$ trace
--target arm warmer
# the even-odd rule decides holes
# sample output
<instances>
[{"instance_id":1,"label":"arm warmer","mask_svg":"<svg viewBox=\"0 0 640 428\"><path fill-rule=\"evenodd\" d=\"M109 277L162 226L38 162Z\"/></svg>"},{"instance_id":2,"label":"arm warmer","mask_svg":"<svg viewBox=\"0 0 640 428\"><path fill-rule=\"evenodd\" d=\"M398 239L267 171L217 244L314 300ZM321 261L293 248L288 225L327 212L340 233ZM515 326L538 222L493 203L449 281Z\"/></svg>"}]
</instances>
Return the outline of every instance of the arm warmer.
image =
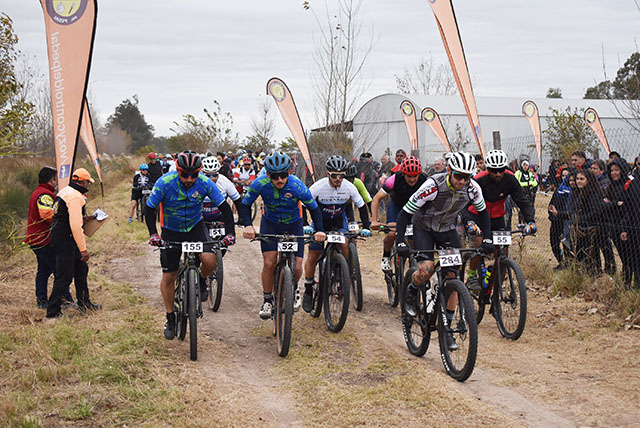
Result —
<instances>
[{"instance_id":1,"label":"arm warmer","mask_svg":"<svg viewBox=\"0 0 640 428\"><path fill-rule=\"evenodd\" d=\"M149 233L150 236L154 234L157 234L156 221L156 209L152 208L147 205L145 205L145 220Z\"/></svg>"},{"instance_id":2,"label":"arm warmer","mask_svg":"<svg viewBox=\"0 0 640 428\"><path fill-rule=\"evenodd\" d=\"M224 221L225 225L225 233L228 235L235 235L235 230L233 217L233 213L230 207L227 202L224 202L218 206L223 216Z\"/></svg>"},{"instance_id":3,"label":"arm warmer","mask_svg":"<svg viewBox=\"0 0 640 428\"><path fill-rule=\"evenodd\" d=\"M367 205L366 204L359 208L360 217L362 221L363 228L368 229L370 229L370 226L369 213Z\"/></svg>"},{"instance_id":4,"label":"arm warmer","mask_svg":"<svg viewBox=\"0 0 640 428\"><path fill-rule=\"evenodd\" d=\"M324 232L323 224L322 219L322 213L320 208L316 207L315 209L311 210L310 211L310 212L314 226L316 231L319 231ZM306 221L306 215L305 213L304 218Z\"/></svg>"}]
</instances>

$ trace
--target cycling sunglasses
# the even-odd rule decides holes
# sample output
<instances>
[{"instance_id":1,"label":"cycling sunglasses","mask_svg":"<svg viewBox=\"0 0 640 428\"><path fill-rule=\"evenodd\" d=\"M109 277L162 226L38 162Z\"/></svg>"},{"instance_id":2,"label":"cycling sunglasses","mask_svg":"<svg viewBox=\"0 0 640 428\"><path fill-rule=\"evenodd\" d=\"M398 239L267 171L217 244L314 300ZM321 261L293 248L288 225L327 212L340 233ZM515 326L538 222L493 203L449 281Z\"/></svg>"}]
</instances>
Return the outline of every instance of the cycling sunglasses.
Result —
<instances>
[{"instance_id":1,"label":"cycling sunglasses","mask_svg":"<svg viewBox=\"0 0 640 428\"><path fill-rule=\"evenodd\" d=\"M504 173L504 172L506 168L504 167L500 168L487 168L488 171L492 173Z\"/></svg>"},{"instance_id":2,"label":"cycling sunglasses","mask_svg":"<svg viewBox=\"0 0 640 428\"><path fill-rule=\"evenodd\" d=\"M200 172L198 171L192 172L180 171L180 176L184 178L197 178Z\"/></svg>"},{"instance_id":3,"label":"cycling sunglasses","mask_svg":"<svg viewBox=\"0 0 640 428\"><path fill-rule=\"evenodd\" d=\"M209 173L204 175L206 175L206 176L210 178L214 178L218 177L219 173Z\"/></svg>"},{"instance_id":4,"label":"cycling sunglasses","mask_svg":"<svg viewBox=\"0 0 640 428\"><path fill-rule=\"evenodd\" d=\"M330 172L329 175L332 179L336 179L341 178L342 180L345 176L345 173L336 173Z\"/></svg>"},{"instance_id":5,"label":"cycling sunglasses","mask_svg":"<svg viewBox=\"0 0 640 428\"><path fill-rule=\"evenodd\" d=\"M288 171L283 171L285 172L275 173L268 173L269 177L274 180L281 179L285 179L287 178L289 174Z\"/></svg>"},{"instance_id":6,"label":"cycling sunglasses","mask_svg":"<svg viewBox=\"0 0 640 428\"><path fill-rule=\"evenodd\" d=\"M471 177L471 175L469 174L465 174L454 172L453 171L453 175L457 180L462 181L469 181Z\"/></svg>"}]
</instances>

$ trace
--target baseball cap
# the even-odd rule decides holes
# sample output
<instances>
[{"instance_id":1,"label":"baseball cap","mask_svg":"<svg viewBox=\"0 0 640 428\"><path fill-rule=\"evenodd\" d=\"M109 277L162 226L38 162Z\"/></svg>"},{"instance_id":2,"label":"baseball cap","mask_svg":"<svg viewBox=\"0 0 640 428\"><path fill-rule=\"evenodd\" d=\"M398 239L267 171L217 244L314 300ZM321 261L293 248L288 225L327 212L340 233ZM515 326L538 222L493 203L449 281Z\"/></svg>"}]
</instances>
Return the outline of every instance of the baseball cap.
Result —
<instances>
[{"instance_id":1,"label":"baseball cap","mask_svg":"<svg viewBox=\"0 0 640 428\"><path fill-rule=\"evenodd\" d=\"M78 168L73 172L72 176L72 180L76 181L81 180L87 180L93 183L95 182L91 177L90 173L85 169L83 168Z\"/></svg>"}]
</instances>

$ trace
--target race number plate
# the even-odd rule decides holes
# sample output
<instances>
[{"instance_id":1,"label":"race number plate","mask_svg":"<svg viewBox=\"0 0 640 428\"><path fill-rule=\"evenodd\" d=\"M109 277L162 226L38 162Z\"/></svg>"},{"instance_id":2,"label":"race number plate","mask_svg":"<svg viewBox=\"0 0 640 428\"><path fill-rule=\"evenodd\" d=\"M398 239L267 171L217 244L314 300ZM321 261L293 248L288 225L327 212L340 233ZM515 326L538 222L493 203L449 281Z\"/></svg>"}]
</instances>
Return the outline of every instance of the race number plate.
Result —
<instances>
[{"instance_id":1,"label":"race number plate","mask_svg":"<svg viewBox=\"0 0 640 428\"><path fill-rule=\"evenodd\" d=\"M348 225L348 230L351 232L356 232L359 230L359 226L357 222L350 222Z\"/></svg>"},{"instance_id":2,"label":"race number plate","mask_svg":"<svg viewBox=\"0 0 640 428\"><path fill-rule=\"evenodd\" d=\"M406 226L405 236L409 237L413 236L413 224L410 224Z\"/></svg>"},{"instance_id":3,"label":"race number plate","mask_svg":"<svg viewBox=\"0 0 640 428\"><path fill-rule=\"evenodd\" d=\"M278 251L281 252L296 252L298 249L298 242L278 242Z\"/></svg>"},{"instance_id":4,"label":"race number plate","mask_svg":"<svg viewBox=\"0 0 640 428\"><path fill-rule=\"evenodd\" d=\"M149 189L144 189L143 191L142 189L142 194L145 195L147 195L151 193L151 190Z\"/></svg>"},{"instance_id":5,"label":"race number plate","mask_svg":"<svg viewBox=\"0 0 640 428\"><path fill-rule=\"evenodd\" d=\"M210 237L213 238L217 238L221 236L225 235L225 229L223 228L212 228L214 229L209 229Z\"/></svg>"},{"instance_id":6,"label":"race number plate","mask_svg":"<svg viewBox=\"0 0 640 428\"><path fill-rule=\"evenodd\" d=\"M345 244L346 240L345 236L338 234L328 234L327 237L327 242L330 243Z\"/></svg>"},{"instance_id":7,"label":"race number plate","mask_svg":"<svg viewBox=\"0 0 640 428\"><path fill-rule=\"evenodd\" d=\"M182 242L182 252L189 253L199 253L203 252L203 243L201 242Z\"/></svg>"},{"instance_id":8,"label":"race number plate","mask_svg":"<svg viewBox=\"0 0 640 428\"><path fill-rule=\"evenodd\" d=\"M460 266L462 263L462 258L460 253L458 249L448 249L446 250L438 250L439 262L441 267Z\"/></svg>"},{"instance_id":9,"label":"race number plate","mask_svg":"<svg viewBox=\"0 0 640 428\"><path fill-rule=\"evenodd\" d=\"M494 231L493 234L493 244L496 245L506 246L511 245L512 241L511 232L509 231Z\"/></svg>"}]
</instances>

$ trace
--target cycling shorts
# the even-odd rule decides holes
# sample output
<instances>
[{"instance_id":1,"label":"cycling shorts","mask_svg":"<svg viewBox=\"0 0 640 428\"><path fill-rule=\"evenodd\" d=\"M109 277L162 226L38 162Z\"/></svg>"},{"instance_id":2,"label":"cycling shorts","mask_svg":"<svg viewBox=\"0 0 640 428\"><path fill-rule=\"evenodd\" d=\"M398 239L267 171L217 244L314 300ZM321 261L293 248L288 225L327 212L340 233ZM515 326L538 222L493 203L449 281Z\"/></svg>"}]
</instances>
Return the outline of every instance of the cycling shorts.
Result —
<instances>
[{"instance_id":1,"label":"cycling shorts","mask_svg":"<svg viewBox=\"0 0 640 428\"><path fill-rule=\"evenodd\" d=\"M179 232L166 229L162 229L161 237L163 241L180 242L206 242L211 240L204 222L201 220L188 232ZM168 273L178 271L181 257L181 249L177 248L172 248L168 249L161 249L161 254L160 254L162 270ZM213 252L213 244L204 244L204 252Z\"/></svg>"},{"instance_id":2,"label":"cycling shorts","mask_svg":"<svg viewBox=\"0 0 640 428\"><path fill-rule=\"evenodd\" d=\"M296 235L303 235L303 224L302 219L300 219L291 223L276 223L269 220L264 217L261 217L260 229L260 233L265 234L282 234L286 233ZM277 240L271 240L267 242L260 241L261 249L262 252L277 251ZM295 256L302 258L304 255L304 239L298 239L298 249L295 253Z\"/></svg>"},{"instance_id":3,"label":"cycling shorts","mask_svg":"<svg viewBox=\"0 0 640 428\"><path fill-rule=\"evenodd\" d=\"M389 199L387 206L387 223L396 223L400 210L404 207L398 207L398 205L391 199Z\"/></svg>"},{"instance_id":4,"label":"cycling shorts","mask_svg":"<svg viewBox=\"0 0 640 428\"><path fill-rule=\"evenodd\" d=\"M463 210L463 217L464 225L466 228L466 222L473 221L476 225L480 226L481 223L480 216L472 213L467 210ZM505 230L505 225L504 216L493 218L491 220L491 231L496 231Z\"/></svg>"},{"instance_id":5,"label":"cycling shorts","mask_svg":"<svg viewBox=\"0 0 640 428\"><path fill-rule=\"evenodd\" d=\"M413 244L413 248L416 250L433 250L435 246L445 248L443 247L460 248L461 246L460 239L456 229L444 232L436 232L414 227ZM434 261L434 254L424 254L418 256L416 260L421 261L427 260Z\"/></svg>"},{"instance_id":6,"label":"cycling shorts","mask_svg":"<svg viewBox=\"0 0 640 428\"><path fill-rule=\"evenodd\" d=\"M342 216L338 216L330 219L323 218L323 225L325 232L336 231L346 233L348 232L348 224L346 216L343 211ZM315 251L321 251L324 247L324 243L317 242L313 242L309 244L309 249Z\"/></svg>"},{"instance_id":7,"label":"cycling shorts","mask_svg":"<svg viewBox=\"0 0 640 428\"><path fill-rule=\"evenodd\" d=\"M142 197L142 189L138 188L132 188L131 194L131 198L132 202L134 200L139 201Z\"/></svg>"}]
</instances>

